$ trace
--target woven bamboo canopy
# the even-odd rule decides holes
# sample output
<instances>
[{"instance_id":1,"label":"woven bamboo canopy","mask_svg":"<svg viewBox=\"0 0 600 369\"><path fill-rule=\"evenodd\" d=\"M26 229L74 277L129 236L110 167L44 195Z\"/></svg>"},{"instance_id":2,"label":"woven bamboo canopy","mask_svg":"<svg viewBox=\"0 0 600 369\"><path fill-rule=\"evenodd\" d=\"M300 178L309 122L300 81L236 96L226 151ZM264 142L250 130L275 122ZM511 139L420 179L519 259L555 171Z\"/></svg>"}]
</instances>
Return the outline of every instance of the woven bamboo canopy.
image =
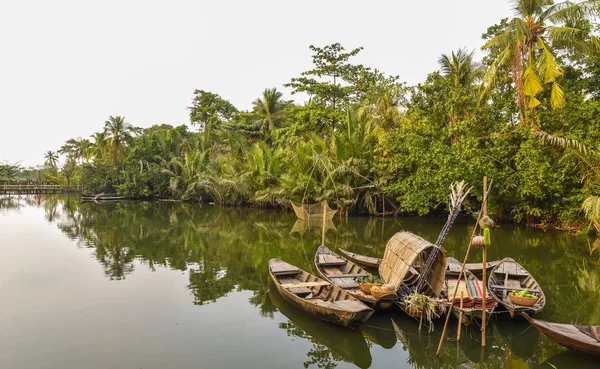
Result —
<instances>
[{"instance_id":1,"label":"woven bamboo canopy","mask_svg":"<svg viewBox=\"0 0 600 369\"><path fill-rule=\"evenodd\" d=\"M331 209L328 204L326 200L321 201L321 202L313 204L302 204L291 201L292 206L298 218L303 220L320 219L324 216L328 219L332 219L335 214L336 214L337 210Z\"/></svg>"},{"instance_id":2,"label":"woven bamboo canopy","mask_svg":"<svg viewBox=\"0 0 600 369\"><path fill-rule=\"evenodd\" d=\"M398 290L405 279L411 267L420 258L426 260L430 253L438 247L413 233L403 231L397 233L388 241L382 261L379 268L379 273L386 283L391 284ZM428 276L426 284L428 286L427 291L419 291L435 297L439 296L444 283L446 264L446 257L443 251L439 250L433 265L432 271Z\"/></svg>"}]
</instances>

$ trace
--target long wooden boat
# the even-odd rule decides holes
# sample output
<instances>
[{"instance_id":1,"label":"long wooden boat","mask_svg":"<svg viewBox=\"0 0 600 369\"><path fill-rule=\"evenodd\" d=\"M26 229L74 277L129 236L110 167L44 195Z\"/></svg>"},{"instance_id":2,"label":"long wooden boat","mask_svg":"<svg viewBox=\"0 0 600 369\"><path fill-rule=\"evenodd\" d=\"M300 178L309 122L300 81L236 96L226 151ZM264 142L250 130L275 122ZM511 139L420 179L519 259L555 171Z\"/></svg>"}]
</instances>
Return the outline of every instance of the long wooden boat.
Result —
<instances>
[{"instance_id":1,"label":"long wooden boat","mask_svg":"<svg viewBox=\"0 0 600 369\"><path fill-rule=\"evenodd\" d=\"M353 323L363 323L373 314L373 310L342 289L330 283L279 259L270 259L269 264L269 271L276 288L285 300L293 305L323 320L349 328Z\"/></svg>"},{"instance_id":2,"label":"long wooden boat","mask_svg":"<svg viewBox=\"0 0 600 369\"><path fill-rule=\"evenodd\" d=\"M450 257L446 257L447 264L446 279L443 293L448 300L454 295L454 289L459 288L456 299L453 304L449 302L452 307L452 313L458 320L462 311L462 319L460 319L463 325L470 326L476 319L481 322L483 317L483 308L481 298L483 295L483 284L472 272L465 268L460 283L457 279L459 275L462 265L457 259ZM487 307L486 312L486 323L487 325L494 311L498 304L495 299L487 293L486 303ZM463 305L463 309L460 308L460 291L464 290Z\"/></svg>"},{"instance_id":3,"label":"long wooden boat","mask_svg":"<svg viewBox=\"0 0 600 369\"><path fill-rule=\"evenodd\" d=\"M367 267L374 268L378 268L382 260L379 258L368 256L357 254L340 248L339 251L343 254L350 260L355 263Z\"/></svg>"},{"instance_id":4,"label":"long wooden boat","mask_svg":"<svg viewBox=\"0 0 600 369\"><path fill-rule=\"evenodd\" d=\"M372 275L349 260L342 257L325 246L320 246L315 253L314 261L317 271L322 278L339 287L361 301L372 307L378 305L384 308L390 307L392 301L398 299L395 294L384 296L378 299L371 295L361 291L358 284L358 279L362 277L368 277Z\"/></svg>"},{"instance_id":5,"label":"long wooden boat","mask_svg":"<svg viewBox=\"0 0 600 369\"><path fill-rule=\"evenodd\" d=\"M511 258L504 258L492 271L488 283L488 289L490 294L510 313L511 317L525 313L532 315L540 312L544 307L546 302L545 295L540 286L527 270ZM538 295L539 299L533 306L529 307L515 304L510 301L509 293L514 290L521 291L527 289L532 293Z\"/></svg>"},{"instance_id":6,"label":"long wooden boat","mask_svg":"<svg viewBox=\"0 0 600 369\"><path fill-rule=\"evenodd\" d=\"M372 268L378 268L382 260L379 258L363 255L355 253L342 249L338 249L341 253L345 255L348 259L359 265ZM482 273L483 269L482 263L467 263L464 268L474 273ZM501 262L499 259L495 261L491 261L486 263L486 270L489 271L491 270ZM415 270L420 270L420 266L417 262L414 266Z\"/></svg>"},{"instance_id":7,"label":"long wooden boat","mask_svg":"<svg viewBox=\"0 0 600 369\"><path fill-rule=\"evenodd\" d=\"M600 357L600 326L590 326L563 324L547 322L542 320L532 318L526 313L522 313L523 317L527 320L539 331L551 340L558 344L575 351L581 352L593 356Z\"/></svg>"}]
</instances>

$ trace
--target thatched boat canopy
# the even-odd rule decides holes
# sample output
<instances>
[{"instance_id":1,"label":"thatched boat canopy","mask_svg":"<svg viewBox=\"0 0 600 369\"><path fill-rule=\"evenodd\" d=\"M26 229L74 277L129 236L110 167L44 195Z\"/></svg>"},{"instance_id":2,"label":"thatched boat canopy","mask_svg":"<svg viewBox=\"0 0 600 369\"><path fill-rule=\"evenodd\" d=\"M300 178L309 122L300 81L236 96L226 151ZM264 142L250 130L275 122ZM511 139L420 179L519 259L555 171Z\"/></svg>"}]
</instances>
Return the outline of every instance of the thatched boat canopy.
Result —
<instances>
[{"instance_id":1,"label":"thatched boat canopy","mask_svg":"<svg viewBox=\"0 0 600 369\"><path fill-rule=\"evenodd\" d=\"M298 218L302 220L322 219L324 215L328 219L332 219L335 214L336 214L337 210L331 209L325 199L319 203L311 204L298 203L291 201L292 206Z\"/></svg>"},{"instance_id":2,"label":"thatched boat canopy","mask_svg":"<svg viewBox=\"0 0 600 369\"><path fill-rule=\"evenodd\" d=\"M437 246L412 233L403 231L397 233L388 241L382 261L379 268L379 273L386 283L394 285L396 290L398 290L412 267L418 260L422 266L432 251L436 250ZM427 278L428 291L420 291L438 298L443 286L445 276L446 264L446 257L442 249L438 254L433 265L432 271Z\"/></svg>"}]
</instances>

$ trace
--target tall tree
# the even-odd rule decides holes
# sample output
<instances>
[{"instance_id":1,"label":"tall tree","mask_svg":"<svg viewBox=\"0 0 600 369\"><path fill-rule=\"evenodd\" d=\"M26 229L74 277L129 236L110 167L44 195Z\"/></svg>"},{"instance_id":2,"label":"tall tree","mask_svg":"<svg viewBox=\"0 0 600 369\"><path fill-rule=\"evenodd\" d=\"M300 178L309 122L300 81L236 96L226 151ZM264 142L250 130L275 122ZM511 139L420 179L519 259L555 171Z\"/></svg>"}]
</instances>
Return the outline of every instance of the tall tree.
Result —
<instances>
[{"instance_id":1,"label":"tall tree","mask_svg":"<svg viewBox=\"0 0 600 369\"><path fill-rule=\"evenodd\" d=\"M466 49L462 48L455 52L453 50L450 55L442 54L438 60L443 77L451 81L452 86L456 88L461 87L469 87L483 77L485 71L482 66L478 65L474 60L474 51L468 52Z\"/></svg>"},{"instance_id":2,"label":"tall tree","mask_svg":"<svg viewBox=\"0 0 600 369\"><path fill-rule=\"evenodd\" d=\"M56 168L58 160L58 156L56 153L56 152L48 150L45 154L44 153L45 164L52 168Z\"/></svg>"},{"instance_id":3,"label":"tall tree","mask_svg":"<svg viewBox=\"0 0 600 369\"><path fill-rule=\"evenodd\" d=\"M79 161L87 158L91 145L90 141L86 139L80 137L76 139L71 139L67 140L63 146L58 151L60 154L64 154L76 161Z\"/></svg>"},{"instance_id":4,"label":"tall tree","mask_svg":"<svg viewBox=\"0 0 600 369\"><path fill-rule=\"evenodd\" d=\"M506 73L510 73L517 95L516 99L519 110L521 124L534 124L534 110L542 103L538 98L545 85L550 85L550 107L555 108L563 107L565 99L563 89L558 81L563 72L556 52L558 48L576 50L583 53L597 53L600 48L600 40L587 28L574 26L580 19L596 16L598 11L598 0L593 0L576 3L568 1L556 3L552 0L512 0L515 17L507 23L506 28L488 41L482 48L492 52L494 57L483 79L484 85L483 93L487 94Z\"/></svg>"},{"instance_id":5,"label":"tall tree","mask_svg":"<svg viewBox=\"0 0 600 369\"><path fill-rule=\"evenodd\" d=\"M265 138L266 143L270 146L272 146L273 136L276 129L282 127L286 113L285 107L291 105L281 100L283 94L275 88L271 89L265 89L261 97L253 101L253 111L257 118L255 125Z\"/></svg>"},{"instance_id":6,"label":"tall tree","mask_svg":"<svg viewBox=\"0 0 600 369\"><path fill-rule=\"evenodd\" d=\"M125 121L125 117L119 116L109 116L109 119L105 123L104 130L108 139L109 152L114 164L118 165L122 163L128 143L132 140L133 126Z\"/></svg>"},{"instance_id":7,"label":"tall tree","mask_svg":"<svg viewBox=\"0 0 600 369\"><path fill-rule=\"evenodd\" d=\"M312 99L317 103L321 104L326 108L331 109L330 117L332 128L335 128L337 122L343 118L343 114L340 114L340 107L343 109L348 102L353 89L351 83L362 71L370 69L360 65L354 65L349 63L349 59L359 53L364 48L360 47L354 49L349 52L345 52L345 48L340 43L335 43L321 48L310 44L310 48L314 53L312 58L315 68L301 73L301 77L294 78L284 86L293 88L292 94L303 92L309 94Z\"/></svg>"},{"instance_id":8,"label":"tall tree","mask_svg":"<svg viewBox=\"0 0 600 369\"><path fill-rule=\"evenodd\" d=\"M223 123L232 119L238 111L228 100L223 99L220 95L210 92L202 90L194 90L194 96L190 110L190 123L199 125L201 131L209 131L219 128Z\"/></svg>"}]
</instances>

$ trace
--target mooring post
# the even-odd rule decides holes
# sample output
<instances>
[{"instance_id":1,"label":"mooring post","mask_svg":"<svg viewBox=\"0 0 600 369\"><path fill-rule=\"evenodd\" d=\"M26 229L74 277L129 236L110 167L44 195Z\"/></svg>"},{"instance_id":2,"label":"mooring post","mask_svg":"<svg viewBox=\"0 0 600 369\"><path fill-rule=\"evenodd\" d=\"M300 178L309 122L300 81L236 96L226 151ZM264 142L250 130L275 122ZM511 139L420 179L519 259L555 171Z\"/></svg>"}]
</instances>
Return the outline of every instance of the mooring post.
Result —
<instances>
[{"instance_id":1,"label":"mooring post","mask_svg":"<svg viewBox=\"0 0 600 369\"><path fill-rule=\"evenodd\" d=\"M481 346L484 347L486 346L486 317L487 313L486 290L487 282L486 277L487 275L486 270L487 266L486 253L486 247L485 242L482 249L482 264L483 268L482 277L482 288L483 292L482 301L482 331ZM483 201L483 216L487 216L487 196L484 196ZM485 194L487 191L487 176L483 176L483 193Z\"/></svg>"}]
</instances>

